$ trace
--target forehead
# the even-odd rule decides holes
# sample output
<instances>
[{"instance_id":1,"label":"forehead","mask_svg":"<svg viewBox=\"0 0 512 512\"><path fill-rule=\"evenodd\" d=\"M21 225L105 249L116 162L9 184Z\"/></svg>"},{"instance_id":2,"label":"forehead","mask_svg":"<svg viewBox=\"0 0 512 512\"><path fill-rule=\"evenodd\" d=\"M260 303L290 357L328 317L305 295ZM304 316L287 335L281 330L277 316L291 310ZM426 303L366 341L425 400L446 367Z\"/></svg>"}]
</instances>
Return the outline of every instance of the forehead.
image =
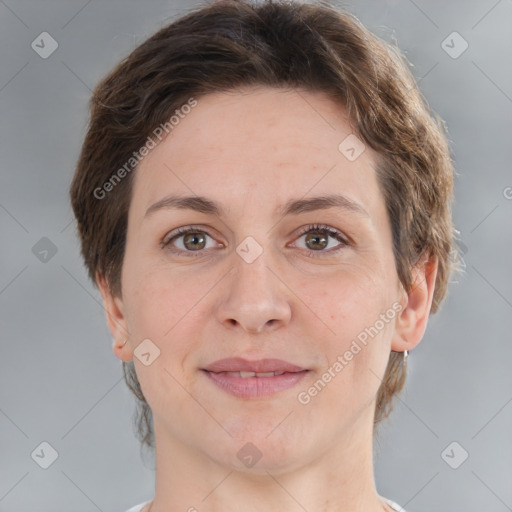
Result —
<instances>
[{"instance_id":1,"label":"forehead","mask_svg":"<svg viewBox=\"0 0 512 512\"><path fill-rule=\"evenodd\" d=\"M248 88L236 91L212 93L197 99L197 105L181 118L170 134L144 157L136 172L132 207L142 215L150 205L168 195L197 195L217 198L219 203L235 204L238 200L241 206L261 208L266 204L275 212L292 198L320 195L337 192L367 205L369 209L380 201L375 173L376 154L355 137L349 118L343 106L319 92L263 88ZM354 152L346 154L347 144L362 154L353 159Z\"/></svg>"}]
</instances>

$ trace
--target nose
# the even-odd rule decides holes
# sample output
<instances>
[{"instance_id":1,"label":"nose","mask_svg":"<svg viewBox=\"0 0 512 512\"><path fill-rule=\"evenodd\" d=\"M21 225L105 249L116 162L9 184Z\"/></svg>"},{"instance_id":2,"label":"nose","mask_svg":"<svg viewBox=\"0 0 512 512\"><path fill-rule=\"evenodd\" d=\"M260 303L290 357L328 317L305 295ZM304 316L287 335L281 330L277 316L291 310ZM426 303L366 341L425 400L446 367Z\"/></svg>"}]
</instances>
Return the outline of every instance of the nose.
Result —
<instances>
[{"instance_id":1,"label":"nose","mask_svg":"<svg viewBox=\"0 0 512 512\"><path fill-rule=\"evenodd\" d=\"M280 277L278 268L264 252L255 260L249 263L236 254L233 255L235 262L232 270L227 277L228 283L223 286L223 294L218 303L217 310L217 317L224 326L231 329L237 328L253 334L277 329L287 324L291 317L291 306L290 299L291 293Z\"/></svg>"}]
</instances>

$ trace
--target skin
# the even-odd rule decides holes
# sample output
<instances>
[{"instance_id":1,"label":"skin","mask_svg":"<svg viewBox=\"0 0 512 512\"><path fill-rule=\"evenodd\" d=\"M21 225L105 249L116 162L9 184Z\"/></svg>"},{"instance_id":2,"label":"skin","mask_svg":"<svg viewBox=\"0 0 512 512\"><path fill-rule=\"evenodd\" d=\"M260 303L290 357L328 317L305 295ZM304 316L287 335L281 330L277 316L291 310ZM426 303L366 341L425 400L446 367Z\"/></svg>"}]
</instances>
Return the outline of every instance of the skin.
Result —
<instances>
[{"instance_id":1,"label":"skin","mask_svg":"<svg viewBox=\"0 0 512 512\"><path fill-rule=\"evenodd\" d=\"M198 98L198 104L165 139L152 150L137 168L129 213L126 251L122 271L122 297L113 297L101 274L97 278L105 304L115 355L123 361L134 361L141 387L153 412L156 444L156 489L151 511L258 512L271 510L373 512L387 510L375 488L372 457L373 441L372 431L376 396L391 351L412 350L422 339L430 311L437 267L436 262L426 259L414 269L415 285L407 295L398 280L392 250L391 228L375 171L377 156L369 147L354 161L349 161L337 147L353 131L344 108L319 92L250 87L239 91L217 93ZM296 388L256 400L233 397L212 384L199 369L219 359L239 356L248 359L279 358L311 370ZM306 406L298 401L297 394L315 383L366 327L372 326L396 302L403 308ZM275 209L289 200L335 193L340 193L363 206L369 216L334 208L281 217ZM159 209L145 217L148 207L169 194L205 196L221 204L226 213L221 216L180 209ZM161 241L176 228L193 225L206 239L197 258L193 239L184 245L186 235L173 241L179 255L161 246ZM351 241L347 246L328 235L329 245L318 248L315 238L298 232L315 222L335 228ZM147 337L160 349L160 355L147 367L133 354L136 347ZM251 235L264 251L252 264L241 258L235 248ZM236 454L247 442L253 443L263 455L252 468L245 467Z\"/></svg>"}]
</instances>

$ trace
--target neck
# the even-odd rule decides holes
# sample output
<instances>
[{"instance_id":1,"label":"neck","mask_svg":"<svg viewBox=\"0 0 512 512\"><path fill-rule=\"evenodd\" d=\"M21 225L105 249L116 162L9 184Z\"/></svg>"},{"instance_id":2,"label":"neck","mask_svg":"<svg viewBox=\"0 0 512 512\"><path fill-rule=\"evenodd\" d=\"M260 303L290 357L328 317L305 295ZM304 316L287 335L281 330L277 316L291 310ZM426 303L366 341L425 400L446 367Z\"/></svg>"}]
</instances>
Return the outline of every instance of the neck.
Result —
<instances>
[{"instance_id":1,"label":"neck","mask_svg":"<svg viewBox=\"0 0 512 512\"><path fill-rule=\"evenodd\" d=\"M376 491L373 472L373 423L366 421L340 436L343 441L334 446L329 446L292 462L278 463L275 458L270 462L264 463L264 457L250 469L241 470L238 459L231 465L216 460L194 446L181 442L160 424L155 417L156 471L155 498L150 508L150 512L227 512L243 510L247 512L261 512L271 510L322 512L381 512L389 509Z\"/></svg>"}]
</instances>

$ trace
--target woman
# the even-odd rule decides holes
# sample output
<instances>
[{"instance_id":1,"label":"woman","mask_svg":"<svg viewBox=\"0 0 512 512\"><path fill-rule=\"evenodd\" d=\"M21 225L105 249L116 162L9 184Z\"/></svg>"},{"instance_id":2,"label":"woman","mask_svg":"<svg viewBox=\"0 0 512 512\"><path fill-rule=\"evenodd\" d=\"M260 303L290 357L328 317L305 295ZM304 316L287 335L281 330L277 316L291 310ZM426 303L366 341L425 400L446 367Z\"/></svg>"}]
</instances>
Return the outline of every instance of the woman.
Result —
<instances>
[{"instance_id":1,"label":"woman","mask_svg":"<svg viewBox=\"0 0 512 512\"><path fill-rule=\"evenodd\" d=\"M136 49L96 87L91 103L91 120L71 188L72 203L78 223L85 263L103 298L116 356L123 362L124 378L138 400L140 440L156 452L155 498L132 508L129 512L276 510L375 512L404 509L376 492L371 451L376 425L390 413L393 398L404 386L407 353L421 341L429 317L442 303L453 264L454 232L451 215L453 168L441 122L427 107L398 51L369 33L353 16L324 5L222 1L201 8L163 28Z\"/></svg>"}]
</instances>

